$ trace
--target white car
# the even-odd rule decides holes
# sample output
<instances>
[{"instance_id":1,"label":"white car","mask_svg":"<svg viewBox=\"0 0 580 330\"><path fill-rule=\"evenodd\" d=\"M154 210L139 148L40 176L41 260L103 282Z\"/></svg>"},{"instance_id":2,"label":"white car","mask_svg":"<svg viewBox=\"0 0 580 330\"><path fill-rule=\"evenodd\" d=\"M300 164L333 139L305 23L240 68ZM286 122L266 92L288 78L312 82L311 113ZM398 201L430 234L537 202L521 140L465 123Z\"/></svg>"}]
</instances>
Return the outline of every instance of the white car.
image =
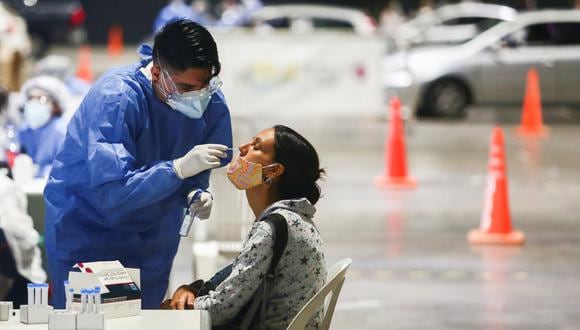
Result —
<instances>
[{"instance_id":1,"label":"white car","mask_svg":"<svg viewBox=\"0 0 580 330\"><path fill-rule=\"evenodd\" d=\"M9 8L0 0L0 84L4 85L7 89L14 91L19 90L21 84L23 79L23 73L24 63L31 53L31 44L30 39L27 33L27 26L25 21Z\"/></svg>"},{"instance_id":2,"label":"white car","mask_svg":"<svg viewBox=\"0 0 580 330\"><path fill-rule=\"evenodd\" d=\"M580 81L580 10L546 10L520 14L514 21L501 23L464 44L453 46L421 48L399 53L386 57L384 61L384 81L387 97L397 94L413 110L418 110L422 113L450 117L460 117L468 104L490 104L494 105L511 104L520 104L524 94L526 74L530 68L535 67L539 73L542 102L546 104L565 105L580 105L580 95L577 91Z\"/></svg>"},{"instance_id":3,"label":"white car","mask_svg":"<svg viewBox=\"0 0 580 330\"><path fill-rule=\"evenodd\" d=\"M352 32L362 35L371 35L376 31L377 25L374 19L361 11L354 9L330 6L301 4L295 5L275 5L263 7L251 14L250 24L257 28L288 29L295 32L303 33L308 32L314 29L334 29Z\"/></svg>"},{"instance_id":4,"label":"white car","mask_svg":"<svg viewBox=\"0 0 580 330\"><path fill-rule=\"evenodd\" d=\"M453 44L464 42L474 37L484 31L500 22L513 20L517 14L516 10L506 6L490 4L476 3L462 3L443 6L435 10L422 13L413 19L400 25L395 31L391 37L392 41L397 49L399 49L421 45L446 44Z\"/></svg>"}]
</instances>

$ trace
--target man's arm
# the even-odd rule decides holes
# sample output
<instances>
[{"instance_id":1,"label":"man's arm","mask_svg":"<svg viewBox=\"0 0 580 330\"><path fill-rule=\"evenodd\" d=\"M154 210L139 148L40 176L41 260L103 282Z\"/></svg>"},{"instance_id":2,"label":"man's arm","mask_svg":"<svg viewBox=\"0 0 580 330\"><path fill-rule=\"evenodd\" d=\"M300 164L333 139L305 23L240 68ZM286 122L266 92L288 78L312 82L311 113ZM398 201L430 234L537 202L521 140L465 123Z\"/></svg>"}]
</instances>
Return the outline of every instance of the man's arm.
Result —
<instances>
[{"instance_id":1,"label":"man's arm","mask_svg":"<svg viewBox=\"0 0 580 330\"><path fill-rule=\"evenodd\" d=\"M148 224L137 222L128 223L126 216L134 211L162 200L177 190L181 183L173 169L171 160L157 162L136 168L136 147L134 133L139 128L139 115L143 110L142 95L120 79L113 78L101 83L97 92L94 87L93 92L83 101L88 108L93 108L96 112L91 116L87 114L88 144L87 165L90 178L89 189L97 210L104 215L103 225L114 228L140 231L147 230Z\"/></svg>"},{"instance_id":2,"label":"man's arm","mask_svg":"<svg viewBox=\"0 0 580 330\"><path fill-rule=\"evenodd\" d=\"M232 147L232 136L231 119L229 110L224 100L222 92L217 92L212 98L212 102L204 115L204 117L208 125L208 130L202 142L204 144L220 144L228 147ZM210 171L205 171L192 178L195 188L199 188L205 190L208 186ZM232 152L227 152L227 157L222 159L221 160L221 166L224 166L231 162L232 156Z\"/></svg>"}]
</instances>

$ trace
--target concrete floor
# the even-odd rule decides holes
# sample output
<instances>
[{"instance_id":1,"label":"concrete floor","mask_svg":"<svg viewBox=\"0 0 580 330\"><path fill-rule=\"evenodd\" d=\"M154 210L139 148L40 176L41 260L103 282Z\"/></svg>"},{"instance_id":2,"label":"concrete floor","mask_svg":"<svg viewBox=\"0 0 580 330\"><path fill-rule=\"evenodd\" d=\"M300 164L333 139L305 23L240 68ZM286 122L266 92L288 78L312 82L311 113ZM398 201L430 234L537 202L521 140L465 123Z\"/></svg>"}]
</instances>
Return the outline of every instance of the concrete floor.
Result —
<instances>
[{"instance_id":1,"label":"concrete floor","mask_svg":"<svg viewBox=\"0 0 580 330\"><path fill-rule=\"evenodd\" d=\"M418 188L408 191L385 191L373 187L373 180L382 171L384 123L371 121L349 125L344 122L326 123L322 126L296 124L297 129L309 137L318 149L329 176L323 186L325 196L318 205L317 222L325 239L329 264L348 256L354 261L340 298L333 322L334 329L580 329L580 289L577 284L580 267L580 169L580 151L577 146L580 136L577 125L559 122L551 126L550 138L540 141L522 141L511 134L515 121L492 115L498 110L460 122L418 122L407 137L410 173L418 180ZM526 234L527 242L522 248L474 247L466 242L466 232L478 226L483 204L489 138L492 127L498 119L504 122L513 226Z\"/></svg>"},{"instance_id":2,"label":"concrete floor","mask_svg":"<svg viewBox=\"0 0 580 330\"><path fill-rule=\"evenodd\" d=\"M317 205L316 220L325 241L329 266L345 256L353 259L332 323L334 329L580 329L580 291L578 277L580 270L580 168L578 116L568 110L552 118L549 139L524 142L512 133L520 111L516 109L474 109L464 122L424 121L412 123L407 136L409 171L419 181L416 189L405 191L389 191L375 188L373 181L383 169L383 140L387 123L379 120L298 120L284 122L305 135L316 147L328 175L322 185L324 196ZM471 246L466 239L467 231L478 227L483 204L490 132L497 121L505 130L512 224L527 235L524 247L491 247ZM175 266L186 279L191 246L187 242L176 259ZM271 126L276 120L252 121L253 131Z\"/></svg>"},{"instance_id":3,"label":"concrete floor","mask_svg":"<svg viewBox=\"0 0 580 330\"><path fill-rule=\"evenodd\" d=\"M383 147L386 122L372 119L305 119L282 122L304 134L316 147L328 175L322 186L324 196L318 204L316 220L325 241L328 263L332 264L346 256L353 259L332 323L334 329L580 329L580 212L580 148L579 111L556 109L543 112L550 129L550 137L540 141L522 141L512 133L520 115L518 109L473 109L465 121L423 121L411 123L407 136L409 172L418 180L418 188L407 191L388 191L375 188L372 181L383 171ZM524 247L475 247L467 243L466 233L478 226L483 204L490 133L496 122L505 128L510 201L513 226L527 234ZM178 277L188 279L191 261L190 242L185 242L174 265ZM242 128L252 134L277 122L272 119L246 121L234 120L234 129ZM128 53L122 61L135 59L134 55Z\"/></svg>"}]
</instances>

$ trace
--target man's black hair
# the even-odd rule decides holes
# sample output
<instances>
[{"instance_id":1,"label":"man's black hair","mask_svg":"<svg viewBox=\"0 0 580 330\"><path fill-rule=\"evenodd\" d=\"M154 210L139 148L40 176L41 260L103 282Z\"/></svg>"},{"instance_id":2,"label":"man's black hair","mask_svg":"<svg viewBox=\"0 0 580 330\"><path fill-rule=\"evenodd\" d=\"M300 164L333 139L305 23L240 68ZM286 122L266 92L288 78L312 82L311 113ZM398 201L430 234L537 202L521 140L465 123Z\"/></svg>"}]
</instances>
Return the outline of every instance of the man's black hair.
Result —
<instances>
[{"instance_id":1,"label":"man's black hair","mask_svg":"<svg viewBox=\"0 0 580 330\"><path fill-rule=\"evenodd\" d=\"M155 63L161 62L162 67L181 72L191 68L207 69L213 77L218 75L221 69L218 54L217 46L213 38L207 29L200 25L188 19L178 19L170 22L161 29L155 36L153 50L153 56Z\"/></svg>"}]
</instances>

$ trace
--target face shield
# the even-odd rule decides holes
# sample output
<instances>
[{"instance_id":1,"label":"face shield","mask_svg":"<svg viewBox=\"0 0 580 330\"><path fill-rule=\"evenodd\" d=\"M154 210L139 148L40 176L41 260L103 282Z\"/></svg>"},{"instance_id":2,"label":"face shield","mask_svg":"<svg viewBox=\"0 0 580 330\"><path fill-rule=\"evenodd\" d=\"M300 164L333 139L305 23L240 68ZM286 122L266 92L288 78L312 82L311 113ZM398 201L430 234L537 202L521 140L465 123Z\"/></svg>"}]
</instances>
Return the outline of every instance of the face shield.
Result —
<instances>
[{"instance_id":1,"label":"face shield","mask_svg":"<svg viewBox=\"0 0 580 330\"><path fill-rule=\"evenodd\" d=\"M200 118L207 107L212 95L218 91L221 88L222 84L221 80L216 76L211 78L207 87L194 91L180 92L177 87L169 72L159 65L160 67L159 83L158 88L159 92L169 106L191 118L195 119Z\"/></svg>"}]
</instances>

